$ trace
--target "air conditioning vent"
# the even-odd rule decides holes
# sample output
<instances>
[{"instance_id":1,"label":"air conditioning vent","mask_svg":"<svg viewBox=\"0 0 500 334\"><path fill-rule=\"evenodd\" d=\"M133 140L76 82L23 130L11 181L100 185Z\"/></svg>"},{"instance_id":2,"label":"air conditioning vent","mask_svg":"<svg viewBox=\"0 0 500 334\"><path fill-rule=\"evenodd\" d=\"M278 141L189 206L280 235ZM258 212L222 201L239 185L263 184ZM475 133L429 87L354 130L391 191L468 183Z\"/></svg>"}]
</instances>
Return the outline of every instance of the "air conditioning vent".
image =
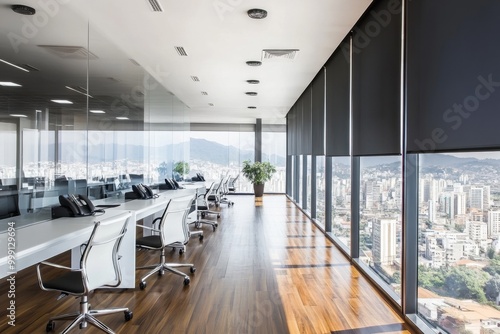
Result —
<instances>
[{"instance_id":1,"label":"air conditioning vent","mask_svg":"<svg viewBox=\"0 0 500 334\"><path fill-rule=\"evenodd\" d=\"M208 93L204 91L202 91L201 94L204 95L208 95Z\"/></svg>"},{"instance_id":2,"label":"air conditioning vent","mask_svg":"<svg viewBox=\"0 0 500 334\"><path fill-rule=\"evenodd\" d=\"M155 12L163 12L163 8L162 8L160 3L156 0L148 0L149 5L150 3L151 9Z\"/></svg>"},{"instance_id":3,"label":"air conditioning vent","mask_svg":"<svg viewBox=\"0 0 500 334\"><path fill-rule=\"evenodd\" d=\"M97 56L86 49L86 48L78 46L68 46L46 45L37 45L46 50L50 53L64 59L89 59L93 60L98 58Z\"/></svg>"},{"instance_id":4,"label":"air conditioning vent","mask_svg":"<svg viewBox=\"0 0 500 334\"><path fill-rule=\"evenodd\" d=\"M200 79L196 76L191 76L191 79L196 82L200 82Z\"/></svg>"},{"instance_id":5,"label":"air conditioning vent","mask_svg":"<svg viewBox=\"0 0 500 334\"><path fill-rule=\"evenodd\" d=\"M264 49L262 52L262 60L270 60L274 59L279 60L291 60L295 59L296 55L299 50L297 49Z\"/></svg>"},{"instance_id":6,"label":"air conditioning vent","mask_svg":"<svg viewBox=\"0 0 500 334\"><path fill-rule=\"evenodd\" d=\"M188 55L184 48L180 46L175 46L174 48L176 49L177 53L181 56L188 56Z\"/></svg>"}]
</instances>

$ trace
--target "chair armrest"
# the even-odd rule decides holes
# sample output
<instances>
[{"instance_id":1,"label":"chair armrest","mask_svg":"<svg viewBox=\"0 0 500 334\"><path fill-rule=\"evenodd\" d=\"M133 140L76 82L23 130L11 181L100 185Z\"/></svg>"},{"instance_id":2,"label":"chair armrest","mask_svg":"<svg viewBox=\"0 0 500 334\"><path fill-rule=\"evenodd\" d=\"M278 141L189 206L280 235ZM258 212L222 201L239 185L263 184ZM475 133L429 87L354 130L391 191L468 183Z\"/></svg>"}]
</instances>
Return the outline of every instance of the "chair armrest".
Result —
<instances>
[{"instance_id":1,"label":"chair armrest","mask_svg":"<svg viewBox=\"0 0 500 334\"><path fill-rule=\"evenodd\" d=\"M36 267L37 272L37 276L40 288L45 291L48 291L43 284L43 281L41 272L40 268L42 265L59 269L80 272L83 270L81 269L75 269L65 266L56 264L49 262L40 262Z\"/></svg>"}]
</instances>

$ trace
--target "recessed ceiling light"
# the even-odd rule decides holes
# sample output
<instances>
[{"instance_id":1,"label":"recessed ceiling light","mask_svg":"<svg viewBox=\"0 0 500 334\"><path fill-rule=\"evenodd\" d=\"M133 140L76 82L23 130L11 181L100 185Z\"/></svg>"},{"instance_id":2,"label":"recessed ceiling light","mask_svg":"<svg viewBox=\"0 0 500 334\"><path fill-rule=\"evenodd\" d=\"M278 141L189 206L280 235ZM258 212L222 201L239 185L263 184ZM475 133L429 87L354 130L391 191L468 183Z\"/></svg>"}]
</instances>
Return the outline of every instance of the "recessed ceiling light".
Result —
<instances>
[{"instance_id":1,"label":"recessed ceiling light","mask_svg":"<svg viewBox=\"0 0 500 334\"><path fill-rule=\"evenodd\" d=\"M10 114L10 116L15 117L21 118L25 118L29 116L21 114Z\"/></svg>"},{"instance_id":2,"label":"recessed ceiling light","mask_svg":"<svg viewBox=\"0 0 500 334\"><path fill-rule=\"evenodd\" d=\"M21 87L21 85L11 82L0 82L0 86L15 87Z\"/></svg>"},{"instance_id":3,"label":"recessed ceiling light","mask_svg":"<svg viewBox=\"0 0 500 334\"><path fill-rule=\"evenodd\" d=\"M100 114L104 114L106 112L102 110L89 110L90 113Z\"/></svg>"},{"instance_id":4,"label":"recessed ceiling light","mask_svg":"<svg viewBox=\"0 0 500 334\"><path fill-rule=\"evenodd\" d=\"M252 84L258 84L261 82L258 80L247 80L247 83Z\"/></svg>"},{"instance_id":5,"label":"recessed ceiling light","mask_svg":"<svg viewBox=\"0 0 500 334\"><path fill-rule=\"evenodd\" d=\"M129 118L127 117L119 117L121 116L115 118L118 120L129 120Z\"/></svg>"},{"instance_id":6,"label":"recessed ceiling light","mask_svg":"<svg viewBox=\"0 0 500 334\"><path fill-rule=\"evenodd\" d=\"M248 16L253 19L262 19L266 17L267 17L267 11L263 9L254 8L247 11Z\"/></svg>"},{"instance_id":7,"label":"recessed ceiling light","mask_svg":"<svg viewBox=\"0 0 500 334\"><path fill-rule=\"evenodd\" d=\"M54 99L50 101L61 104L72 104L74 103L68 100L64 100Z\"/></svg>"},{"instance_id":8,"label":"recessed ceiling light","mask_svg":"<svg viewBox=\"0 0 500 334\"><path fill-rule=\"evenodd\" d=\"M247 61L246 64L250 66L261 66L262 64L262 62L260 61Z\"/></svg>"},{"instance_id":9,"label":"recessed ceiling light","mask_svg":"<svg viewBox=\"0 0 500 334\"><path fill-rule=\"evenodd\" d=\"M6 61L2 59L0 59L0 61L6 64L14 67L24 71L27 72L28 72L30 71L24 68L11 63Z\"/></svg>"},{"instance_id":10,"label":"recessed ceiling light","mask_svg":"<svg viewBox=\"0 0 500 334\"><path fill-rule=\"evenodd\" d=\"M25 5L21 5L15 4L17 5L12 5L11 7L13 11L19 14L26 15L34 15L36 12L37 11L33 8Z\"/></svg>"},{"instance_id":11,"label":"recessed ceiling light","mask_svg":"<svg viewBox=\"0 0 500 334\"><path fill-rule=\"evenodd\" d=\"M249 106L246 108L251 109L255 109L258 107L254 106Z\"/></svg>"},{"instance_id":12,"label":"recessed ceiling light","mask_svg":"<svg viewBox=\"0 0 500 334\"><path fill-rule=\"evenodd\" d=\"M255 96L259 93L255 92L246 92L245 94L249 95L250 96Z\"/></svg>"}]
</instances>

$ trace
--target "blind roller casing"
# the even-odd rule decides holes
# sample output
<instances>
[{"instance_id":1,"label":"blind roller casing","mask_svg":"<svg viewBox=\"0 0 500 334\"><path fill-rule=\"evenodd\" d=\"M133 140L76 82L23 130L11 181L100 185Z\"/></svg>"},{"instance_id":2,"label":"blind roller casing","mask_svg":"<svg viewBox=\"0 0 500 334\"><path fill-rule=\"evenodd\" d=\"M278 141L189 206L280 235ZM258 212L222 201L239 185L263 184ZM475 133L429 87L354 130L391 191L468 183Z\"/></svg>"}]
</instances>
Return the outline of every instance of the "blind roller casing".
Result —
<instances>
[{"instance_id":1,"label":"blind roller casing","mask_svg":"<svg viewBox=\"0 0 500 334\"><path fill-rule=\"evenodd\" d=\"M420 0L409 2L407 10L407 120L407 151L411 153L430 152L487 150L500 148L500 137L498 133L500 117L500 43L497 42L500 31L500 2L495 0L479 0L475 1L457 0Z\"/></svg>"},{"instance_id":2,"label":"blind roller casing","mask_svg":"<svg viewBox=\"0 0 500 334\"><path fill-rule=\"evenodd\" d=\"M384 0L374 3L355 26L352 37L352 115L352 153L356 156L401 154L401 50L402 28L401 1Z\"/></svg>"},{"instance_id":3,"label":"blind roller casing","mask_svg":"<svg viewBox=\"0 0 500 334\"><path fill-rule=\"evenodd\" d=\"M324 136L325 132L324 130L325 126L325 69L322 67L312 82L312 154L315 155L320 155L320 156L325 154L325 140Z\"/></svg>"},{"instance_id":4,"label":"blind roller casing","mask_svg":"<svg viewBox=\"0 0 500 334\"><path fill-rule=\"evenodd\" d=\"M339 46L327 62L325 66L326 85L325 100L325 122L326 126L325 133L325 152L327 156L349 156L350 152L350 36L348 36Z\"/></svg>"}]
</instances>

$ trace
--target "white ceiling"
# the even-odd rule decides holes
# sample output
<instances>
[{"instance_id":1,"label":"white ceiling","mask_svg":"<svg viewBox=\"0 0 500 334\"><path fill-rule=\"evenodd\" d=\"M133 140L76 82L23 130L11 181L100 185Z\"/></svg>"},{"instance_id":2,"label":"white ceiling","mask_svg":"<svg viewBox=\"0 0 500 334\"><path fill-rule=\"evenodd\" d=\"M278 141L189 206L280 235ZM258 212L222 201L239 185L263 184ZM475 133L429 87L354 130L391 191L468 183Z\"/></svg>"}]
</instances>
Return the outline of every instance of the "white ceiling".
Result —
<instances>
[{"instance_id":1,"label":"white ceiling","mask_svg":"<svg viewBox=\"0 0 500 334\"><path fill-rule=\"evenodd\" d=\"M188 116L191 122L254 123L256 118L262 118L265 123L282 123L287 112L371 2L371 0L276 0L272 1L256 0L209 0L201 1L159 0L164 12L153 12L147 0L78 0L66 1L58 0L58 10L49 19L49 23L29 41L32 49L41 44L60 45L82 45L85 41L85 26L72 24L79 16L83 23L88 18L91 31L97 31L107 38L90 40L90 50L98 56L102 66L93 67L103 72L102 78L120 78L123 83L123 69L132 64L118 66L113 63L113 51L103 54L110 41L130 58L137 62L165 87L189 107ZM248 67L245 62L249 60L261 60L262 49L300 49L294 60L264 60L261 67ZM22 32L21 16L13 13L5 4L0 10L2 31ZM252 20L247 15L247 9L260 8L267 10L269 16L262 20ZM3 34L0 50L2 59L16 56ZM39 4L44 1L26 0L22 3L43 11ZM176 53L175 46L183 46L189 56L183 58ZM246 83L250 79L261 80L259 85L251 85ZM255 91L259 95L254 97L245 95L246 91ZM1 77L4 67L0 67L0 81L9 81ZM201 82L194 82L190 76L198 76ZM246 108L251 105L256 106L254 110ZM209 95L202 95L203 90Z\"/></svg>"}]
</instances>

